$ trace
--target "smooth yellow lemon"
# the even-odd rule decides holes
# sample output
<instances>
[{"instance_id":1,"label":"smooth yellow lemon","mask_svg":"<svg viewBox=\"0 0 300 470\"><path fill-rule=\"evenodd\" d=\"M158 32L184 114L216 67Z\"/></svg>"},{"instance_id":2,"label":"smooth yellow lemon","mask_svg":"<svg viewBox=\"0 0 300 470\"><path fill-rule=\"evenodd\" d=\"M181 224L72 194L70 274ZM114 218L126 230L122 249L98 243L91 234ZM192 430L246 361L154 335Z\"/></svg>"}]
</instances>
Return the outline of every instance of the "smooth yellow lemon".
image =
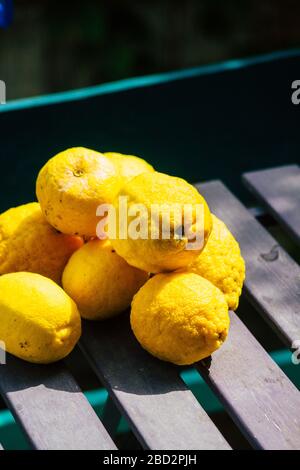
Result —
<instances>
[{"instance_id":1,"label":"smooth yellow lemon","mask_svg":"<svg viewBox=\"0 0 300 470\"><path fill-rule=\"evenodd\" d=\"M58 285L51 280L38 274L26 272L4 274L0 278L0 339L4 342L6 351L24 360L35 363L50 363L60 360L69 354L79 339L81 332L81 319L75 303Z\"/></svg>"},{"instance_id":2,"label":"smooth yellow lemon","mask_svg":"<svg viewBox=\"0 0 300 470\"><path fill-rule=\"evenodd\" d=\"M63 287L65 290L76 303L81 314L85 319L99 320L115 316L129 307L133 296L146 281L148 278L148 274L127 264L114 250L109 241L91 240L76 252L70 259L63 273Z\"/></svg>"}]
</instances>

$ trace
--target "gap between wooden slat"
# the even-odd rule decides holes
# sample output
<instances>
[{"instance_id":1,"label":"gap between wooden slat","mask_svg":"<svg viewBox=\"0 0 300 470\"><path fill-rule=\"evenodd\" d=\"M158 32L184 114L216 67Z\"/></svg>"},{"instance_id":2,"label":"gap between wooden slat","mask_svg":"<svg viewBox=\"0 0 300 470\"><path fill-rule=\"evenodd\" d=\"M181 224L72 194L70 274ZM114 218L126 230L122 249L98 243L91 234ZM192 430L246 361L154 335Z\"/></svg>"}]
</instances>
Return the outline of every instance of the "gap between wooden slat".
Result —
<instances>
[{"instance_id":1,"label":"gap between wooden slat","mask_svg":"<svg viewBox=\"0 0 300 470\"><path fill-rule=\"evenodd\" d=\"M243 180L248 189L253 193L255 197L259 199L277 221L285 228L296 243L300 245L300 213L299 209L300 205L300 168L296 165L289 165L275 168L245 173L243 176Z\"/></svg>"}]
</instances>

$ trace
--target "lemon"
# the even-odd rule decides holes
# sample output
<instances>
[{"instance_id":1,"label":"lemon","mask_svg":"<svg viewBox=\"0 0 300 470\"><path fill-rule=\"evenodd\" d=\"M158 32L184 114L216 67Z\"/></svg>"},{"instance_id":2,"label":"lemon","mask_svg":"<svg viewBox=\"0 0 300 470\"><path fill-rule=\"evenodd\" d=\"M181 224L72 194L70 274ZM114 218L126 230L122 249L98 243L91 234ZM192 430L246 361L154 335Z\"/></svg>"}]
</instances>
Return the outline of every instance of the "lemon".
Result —
<instances>
[{"instance_id":1,"label":"lemon","mask_svg":"<svg viewBox=\"0 0 300 470\"><path fill-rule=\"evenodd\" d=\"M210 355L221 346L227 336L229 325L228 307L222 292L210 282L195 273L159 273L146 282L146 283L133 298L130 321L132 329L141 346L153 355L163 360L180 365L189 365Z\"/></svg>"},{"instance_id":2,"label":"lemon","mask_svg":"<svg viewBox=\"0 0 300 470\"><path fill-rule=\"evenodd\" d=\"M36 184L36 193L44 215L48 222L59 231L68 234L74 234L89 237L96 236L96 226L99 219L96 215L97 207L102 204L111 203L120 188L120 180L113 162L102 154L86 148L78 147L65 150L52 158L46 163L39 173Z\"/></svg>"},{"instance_id":3,"label":"lemon","mask_svg":"<svg viewBox=\"0 0 300 470\"><path fill-rule=\"evenodd\" d=\"M125 181L134 177L142 173L149 172L154 172L154 168L147 162L141 158L133 155L125 155L120 153L112 152L107 152L103 154L111 159L117 168L121 177Z\"/></svg>"},{"instance_id":4,"label":"lemon","mask_svg":"<svg viewBox=\"0 0 300 470\"><path fill-rule=\"evenodd\" d=\"M118 256L109 241L91 240L76 252L70 259L63 273L63 286L65 290L76 303L83 318L90 319L99 320L111 317L120 313L130 306L133 296L146 281L148 277L148 274L127 264L125 260Z\"/></svg>"},{"instance_id":5,"label":"lemon","mask_svg":"<svg viewBox=\"0 0 300 470\"><path fill-rule=\"evenodd\" d=\"M235 310L238 306L239 301L245 276L245 263L240 251L239 244L224 223L214 215L212 213L213 225L212 232L206 245L203 251L189 267L187 270L203 276L220 289L224 294L230 309Z\"/></svg>"},{"instance_id":6,"label":"lemon","mask_svg":"<svg viewBox=\"0 0 300 470\"><path fill-rule=\"evenodd\" d=\"M38 274L25 272L4 274L0 278L0 339L4 342L6 351L22 359L36 363L47 363L54 362L63 358L71 352L80 337L81 331L81 322L79 313L74 302L59 286L49 279Z\"/></svg>"},{"instance_id":7,"label":"lemon","mask_svg":"<svg viewBox=\"0 0 300 470\"><path fill-rule=\"evenodd\" d=\"M84 243L80 237L62 234L57 232L45 219L38 203L33 202L10 209L0 215L0 274L21 271L28 271L38 273L50 278L56 282L60 283L63 270L71 254Z\"/></svg>"},{"instance_id":8,"label":"lemon","mask_svg":"<svg viewBox=\"0 0 300 470\"><path fill-rule=\"evenodd\" d=\"M154 273L173 270L190 264L202 250L209 236L211 228L211 218L209 209L206 202L196 189L183 179L156 172L148 172L139 175L132 179L124 185L115 201L116 214L118 219L118 226L125 224L126 233L124 234L117 230L114 236L110 236L111 242L118 254L130 264L145 271ZM199 245L193 245L194 249L190 249L188 237L184 232L183 224L185 205L191 208L191 229L199 234L201 239ZM147 233L132 237L130 228L137 217L129 215L142 205L146 212L136 216L141 219L141 226L147 227ZM162 220L168 219L170 223L170 232L166 237L163 230ZM124 223L124 216L121 205L126 198L128 218ZM159 217L152 217L152 210L158 206L162 209L158 211ZM175 205L179 208L179 219L172 216ZM202 211L203 219L198 220L196 216L198 207ZM180 228L181 233L177 234Z\"/></svg>"}]
</instances>

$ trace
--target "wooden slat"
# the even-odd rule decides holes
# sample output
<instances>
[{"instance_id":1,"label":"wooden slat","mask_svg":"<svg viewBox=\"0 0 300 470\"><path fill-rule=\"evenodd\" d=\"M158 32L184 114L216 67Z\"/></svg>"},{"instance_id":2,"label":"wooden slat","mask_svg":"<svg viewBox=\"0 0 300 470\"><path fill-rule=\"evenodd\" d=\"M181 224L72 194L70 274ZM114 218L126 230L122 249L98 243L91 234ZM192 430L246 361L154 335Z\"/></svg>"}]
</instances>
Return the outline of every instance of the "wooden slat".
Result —
<instances>
[{"instance_id":1,"label":"wooden slat","mask_svg":"<svg viewBox=\"0 0 300 470\"><path fill-rule=\"evenodd\" d=\"M300 268L297 264L278 244L273 238L221 182L216 181L197 185L197 187L207 200L212 211L225 222L240 243L241 250L246 262L246 274L245 291L252 302L270 323L291 349L293 342L300 339Z\"/></svg>"},{"instance_id":2,"label":"wooden slat","mask_svg":"<svg viewBox=\"0 0 300 470\"><path fill-rule=\"evenodd\" d=\"M153 449L230 449L228 444L192 394L187 388L179 376L179 369L167 363L157 360L144 351L136 341L130 328L128 315L125 313L115 319L100 323L85 322L83 326L83 336L80 343L83 350L100 378L109 390L113 399L130 424L132 429L144 448Z\"/></svg>"},{"instance_id":3,"label":"wooden slat","mask_svg":"<svg viewBox=\"0 0 300 470\"><path fill-rule=\"evenodd\" d=\"M62 363L44 366L30 364L7 355L7 365L0 365L0 391L9 407L25 432L33 448L38 449L63 450L92 449L103 450L116 449L115 445L99 419L71 375Z\"/></svg>"},{"instance_id":4,"label":"wooden slat","mask_svg":"<svg viewBox=\"0 0 300 470\"><path fill-rule=\"evenodd\" d=\"M300 393L252 335L234 312L230 312L231 316L231 325L228 339L220 349L213 354L211 363L207 360L199 363L198 369L203 377L219 396L225 407L251 444L257 449L300 449Z\"/></svg>"},{"instance_id":5,"label":"wooden slat","mask_svg":"<svg viewBox=\"0 0 300 470\"><path fill-rule=\"evenodd\" d=\"M246 185L261 202L266 206L269 211L278 222L283 225L297 243L300 244L300 168L296 165L291 165L270 169L246 173L242 176Z\"/></svg>"}]
</instances>

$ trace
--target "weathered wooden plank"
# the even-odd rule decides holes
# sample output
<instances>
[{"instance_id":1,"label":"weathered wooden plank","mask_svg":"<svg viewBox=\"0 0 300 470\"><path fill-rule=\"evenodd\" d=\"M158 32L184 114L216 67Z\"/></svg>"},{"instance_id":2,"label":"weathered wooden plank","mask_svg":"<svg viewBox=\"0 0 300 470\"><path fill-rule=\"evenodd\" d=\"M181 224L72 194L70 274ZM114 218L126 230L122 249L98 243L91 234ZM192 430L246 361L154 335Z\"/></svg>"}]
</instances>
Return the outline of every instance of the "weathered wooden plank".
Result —
<instances>
[{"instance_id":1,"label":"weathered wooden plank","mask_svg":"<svg viewBox=\"0 0 300 470\"><path fill-rule=\"evenodd\" d=\"M144 351L136 341L130 328L128 314L124 313L116 319L99 323L84 322L83 329L83 336L80 342L81 347L87 356L97 374L106 386L115 402L130 424L132 429L144 448L153 449L230 449L228 444L192 394L187 388L179 376L179 369L167 363L157 360Z\"/></svg>"},{"instance_id":2,"label":"weathered wooden plank","mask_svg":"<svg viewBox=\"0 0 300 470\"><path fill-rule=\"evenodd\" d=\"M296 165L290 165L281 167L245 173L243 176L243 180L246 185L251 191L269 211L278 222L283 225L297 243L300 244L300 167Z\"/></svg>"},{"instance_id":3,"label":"weathered wooden plank","mask_svg":"<svg viewBox=\"0 0 300 470\"><path fill-rule=\"evenodd\" d=\"M300 268L297 264L278 244L275 240L221 182L215 181L197 185L197 187L207 200L212 211L225 222L236 237L240 244L241 250L246 262L246 273L245 290L251 301L270 323L291 349L293 342L300 339Z\"/></svg>"},{"instance_id":4,"label":"weathered wooden plank","mask_svg":"<svg viewBox=\"0 0 300 470\"><path fill-rule=\"evenodd\" d=\"M290 381L248 330L235 313L231 312L231 325L228 339L220 349L213 354L212 359L200 362L197 367L203 377L218 395L233 419L249 441L255 448L264 449L300 449L300 393Z\"/></svg>"},{"instance_id":5,"label":"weathered wooden plank","mask_svg":"<svg viewBox=\"0 0 300 470\"><path fill-rule=\"evenodd\" d=\"M38 449L49 450L106 449L116 449L115 445L99 419L71 375L62 363L44 366L30 364L7 355L7 365L0 365L0 391L9 407L25 432L33 448Z\"/></svg>"}]
</instances>

